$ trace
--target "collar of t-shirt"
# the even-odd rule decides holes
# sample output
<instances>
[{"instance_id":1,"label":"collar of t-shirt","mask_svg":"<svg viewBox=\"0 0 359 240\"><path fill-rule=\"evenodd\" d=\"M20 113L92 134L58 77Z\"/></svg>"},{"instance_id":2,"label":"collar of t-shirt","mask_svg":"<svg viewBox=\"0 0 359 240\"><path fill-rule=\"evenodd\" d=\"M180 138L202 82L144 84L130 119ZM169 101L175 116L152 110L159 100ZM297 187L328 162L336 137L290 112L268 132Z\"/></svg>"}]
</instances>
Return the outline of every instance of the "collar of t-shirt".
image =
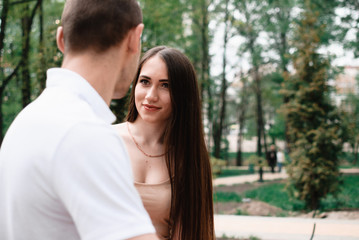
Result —
<instances>
[{"instance_id":1,"label":"collar of t-shirt","mask_svg":"<svg viewBox=\"0 0 359 240\"><path fill-rule=\"evenodd\" d=\"M88 81L78 74L70 70L62 68L52 68L47 71L47 77L46 86L47 88L54 87L60 87L65 88L70 91L78 95L82 99L86 101L92 108L98 117L99 117L110 124L114 122L117 119L103 99L94 88L90 85Z\"/></svg>"}]
</instances>

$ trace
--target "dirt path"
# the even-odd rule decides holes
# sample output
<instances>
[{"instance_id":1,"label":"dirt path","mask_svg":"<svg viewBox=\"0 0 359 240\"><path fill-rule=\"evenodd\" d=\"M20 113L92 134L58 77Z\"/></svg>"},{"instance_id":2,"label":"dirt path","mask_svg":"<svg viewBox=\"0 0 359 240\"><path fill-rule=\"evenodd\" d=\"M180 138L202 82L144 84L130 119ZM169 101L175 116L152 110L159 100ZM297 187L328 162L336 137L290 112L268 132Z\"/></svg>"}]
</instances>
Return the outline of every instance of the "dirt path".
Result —
<instances>
[{"instance_id":1,"label":"dirt path","mask_svg":"<svg viewBox=\"0 0 359 240\"><path fill-rule=\"evenodd\" d=\"M264 202L250 199L246 199L246 201L240 202L214 202L214 208L215 214L235 215L258 216L272 216L281 217L285 216L289 217L312 218L313 212L306 213L285 211L280 208L276 207ZM246 191L257 188L257 187L275 183L284 183L285 180L275 180L270 182L258 183L260 182L246 183L241 184L226 186L219 186L214 188L214 192L234 192L240 194ZM338 211L333 211L321 213L315 217L317 218L333 219L354 220L359 220L359 209L354 210Z\"/></svg>"}]
</instances>

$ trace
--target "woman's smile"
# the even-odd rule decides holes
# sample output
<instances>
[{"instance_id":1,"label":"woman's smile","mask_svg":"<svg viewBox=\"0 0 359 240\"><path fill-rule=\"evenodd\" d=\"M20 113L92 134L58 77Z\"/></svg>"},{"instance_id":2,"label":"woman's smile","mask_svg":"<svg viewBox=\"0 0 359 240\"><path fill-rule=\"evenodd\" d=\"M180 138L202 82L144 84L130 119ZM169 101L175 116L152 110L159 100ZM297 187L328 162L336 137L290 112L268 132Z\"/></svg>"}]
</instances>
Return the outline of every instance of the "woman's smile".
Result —
<instances>
[{"instance_id":1,"label":"woman's smile","mask_svg":"<svg viewBox=\"0 0 359 240\"><path fill-rule=\"evenodd\" d=\"M156 111L160 110L162 108L153 105L147 104L142 104L142 105L145 109L145 110L153 112Z\"/></svg>"}]
</instances>

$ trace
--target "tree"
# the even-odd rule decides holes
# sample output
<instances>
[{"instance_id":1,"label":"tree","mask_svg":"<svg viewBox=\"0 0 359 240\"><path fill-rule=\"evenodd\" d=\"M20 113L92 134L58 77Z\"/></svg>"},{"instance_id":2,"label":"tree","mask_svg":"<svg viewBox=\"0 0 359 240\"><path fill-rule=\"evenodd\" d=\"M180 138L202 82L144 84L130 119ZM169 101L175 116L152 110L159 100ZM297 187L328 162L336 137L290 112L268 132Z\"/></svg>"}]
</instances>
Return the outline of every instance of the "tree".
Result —
<instances>
[{"instance_id":1,"label":"tree","mask_svg":"<svg viewBox=\"0 0 359 240\"><path fill-rule=\"evenodd\" d=\"M238 121L239 129L237 139L237 146L236 165L241 167L242 163L242 144L244 132L244 128L245 124L249 101L249 88L248 77L244 76L243 72L241 70L240 77L241 83L241 88L239 93L239 97L240 101L238 105Z\"/></svg>"},{"instance_id":2,"label":"tree","mask_svg":"<svg viewBox=\"0 0 359 240\"><path fill-rule=\"evenodd\" d=\"M359 156L359 102L359 98L356 94L351 93L347 97L342 103L341 110L342 108L342 114L341 112L342 120L342 124L346 131L345 131L348 143L350 144L354 158L352 164L355 165L357 164Z\"/></svg>"},{"instance_id":3,"label":"tree","mask_svg":"<svg viewBox=\"0 0 359 240\"><path fill-rule=\"evenodd\" d=\"M339 6L347 9L348 10L344 16L342 16L341 21L341 25L340 27L343 32L344 47L347 49L353 50L354 55L357 59L359 56L359 1L355 0L338 0L339 4ZM345 38L349 31L351 31L353 37L351 39L347 39Z\"/></svg>"},{"instance_id":4,"label":"tree","mask_svg":"<svg viewBox=\"0 0 359 240\"><path fill-rule=\"evenodd\" d=\"M265 3L261 1L260 2L252 0L243 0L245 1L236 0L235 5L236 9L240 9L242 12L242 18L237 20L236 24L238 32L241 36L245 37L245 42L243 48L244 48L243 52L249 52L250 56L250 60L251 68L250 72L254 83L253 87L256 98L256 114L257 146L257 155L259 158L262 157L262 137L264 137L264 141L265 153L267 153L267 149L264 134L264 119L263 115L262 102L262 92L261 79L260 68L263 64L262 51L262 46L258 42L258 37L263 30L263 26L259 24L262 20L262 16ZM260 168L260 181L262 181L262 168Z\"/></svg>"},{"instance_id":5,"label":"tree","mask_svg":"<svg viewBox=\"0 0 359 240\"><path fill-rule=\"evenodd\" d=\"M278 84L282 84L285 76L289 74L288 70L288 66L290 59L290 54L289 52L290 46L288 42L288 38L292 35L293 29L290 27L294 19L292 12L292 10L295 5L295 1L289 0L268 0L267 10L265 11L264 20L265 18L267 23L265 26L265 30L268 34L271 41L268 47L276 52L276 54L279 58L277 71L281 76L280 78L276 77ZM273 133L275 132L277 133L282 131L279 126L281 125L281 120L284 120L279 116L275 116L275 127L270 129L270 135L272 136L277 135ZM287 131L287 127L285 122L284 125L284 132L287 143L289 141ZM289 100L283 96L282 102L285 103ZM274 143L274 139L272 139L273 145Z\"/></svg>"},{"instance_id":6,"label":"tree","mask_svg":"<svg viewBox=\"0 0 359 240\"><path fill-rule=\"evenodd\" d=\"M226 75L227 61L227 46L230 33L230 29L231 25L230 23L229 6L229 0L225 0L224 5L224 27L223 46L222 69L220 94L219 105L219 115L217 119L214 123L214 130L213 134L214 144L214 157L218 158L222 157L220 155L222 139L224 124L226 113L226 106L227 100L226 98L227 94L228 83Z\"/></svg>"},{"instance_id":7,"label":"tree","mask_svg":"<svg viewBox=\"0 0 359 240\"><path fill-rule=\"evenodd\" d=\"M212 36L209 27L210 15L209 8L212 3L212 0L191 0L187 2L188 10L184 13L186 17L184 18L186 23L184 27L186 29L185 34L185 53L191 60L195 68L198 78L198 82L201 95L203 113L204 115L203 119L204 119L209 123L206 124L207 130L207 145L210 150L212 144L211 140L212 136L213 110L214 106L212 88L213 82L210 76L210 67L211 57L209 53L209 47L212 40Z\"/></svg>"},{"instance_id":8,"label":"tree","mask_svg":"<svg viewBox=\"0 0 359 240\"><path fill-rule=\"evenodd\" d=\"M262 79L263 105L263 111L266 116L266 127L265 129L269 136L271 140L271 144L276 145L276 139L285 140L285 131L286 127L285 120L283 114L279 110L283 103L283 95L279 93L282 87L283 80L284 82L283 73L277 69L272 72L263 75ZM268 66L273 67L272 64Z\"/></svg>"},{"instance_id":9,"label":"tree","mask_svg":"<svg viewBox=\"0 0 359 240\"><path fill-rule=\"evenodd\" d=\"M4 42L5 38L5 34L7 23L7 19L9 8L9 1L7 0L3 0L2 3L2 7L0 24L0 147L3 139L3 128L2 130L3 122L3 113L2 108L3 102L3 98L2 96L5 88L9 81L11 80L12 76L5 79L4 69L3 54Z\"/></svg>"},{"instance_id":10,"label":"tree","mask_svg":"<svg viewBox=\"0 0 359 240\"><path fill-rule=\"evenodd\" d=\"M318 50L322 44L322 39L326 26L320 21L321 13L318 9L320 9L316 2L305 0L304 7L304 11L301 16L301 20L298 24L296 37L294 43L297 49L293 57L293 62L296 74L286 80L286 85L283 92L289 100L284 106L284 111L286 116L288 127L288 132L291 142L291 157L292 161L288 167L289 181L294 190L296 196L305 201L307 208L315 210L319 208L321 199L330 193L335 193L338 188L339 165L338 154L341 149L339 118L335 108L330 102L329 96L328 73L329 61L319 54Z\"/></svg>"},{"instance_id":11,"label":"tree","mask_svg":"<svg viewBox=\"0 0 359 240\"><path fill-rule=\"evenodd\" d=\"M0 69L0 135L0 145L7 128L17 114L22 109L23 103L29 102L31 98L35 97L40 93L44 86L44 82L45 72L48 67L59 66L61 61L61 55L57 49L55 40L56 26L59 22L59 17L61 13L63 2L44 2L41 0L30 0L9 2L8 0L3 0L1 8L1 31L0 35L1 41L0 58L1 62ZM39 15L38 24L35 24L37 12ZM22 89L22 83L24 83L24 89ZM22 92L25 93L22 100ZM31 87L28 87L30 83Z\"/></svg>"},{"instance_id":12,"label":"tree","mask_svg":"<svg viewBox=\"0 0 359 240\"><path fill-rule=\"evenodd\" d=\"M6 87L9 83L12 78L16 75L19 69L21 70L23 81L22 89L23 97L23 106L30 102L30 85L29 62L30 38L30 32L33 20L37 9L41 3L41 0L37 0L31 12L29 9L29 5L31 1L24 1L20 2L12 3L12 5L19 4L24 4L23 10L22 12L24 13L21 18L22 34L22 52L20 61L14 69L12 73L5 77L3 63L1 65L1 75L0 98L1 98L0 102L1 114L2 115L3 93ZM0 43L1 41L0 51L2 52L4 45L6 30L7 20L10 4L8 1L4 0L3 5L1 20L1 30ZM1 129L0 144L2 143L3 135L2 127L3 125L3 119L1 115L0 119ZM1 60L5 57L1 55Z\"/></svg>"},{"instance_id":13,"label":"tree","mask_svg":"<svg viewBox=\"0 0 359 240\"><path fill-rule=\"evenodd\" d=\"M184 49L184 38L183 15L186 8L183 2L179 0L174 0L170 1L164 0L139 0L143 13L143 20L145 27L142 37L142 47L144 52L156 46L161 45L165 45L182 49Z\"/></svg>"},{"instance_id":14,"label":"tree","mask_svg":"<svg viewBox=\"0 0 359 240\"><path fill-rule=\"evenodd\" d=\"M278 62L281 72L288 72L288 66L290 58L288 38L292 33L291 25L294 19L292 12L295 2L291 0L268 0L268 4L266 10L264 14L264 18L267 24L265 26L265 30L268 34L270 39L273 41L269 43L269 48L274 50L279 58Z\"/></svg>"}]
</instances>

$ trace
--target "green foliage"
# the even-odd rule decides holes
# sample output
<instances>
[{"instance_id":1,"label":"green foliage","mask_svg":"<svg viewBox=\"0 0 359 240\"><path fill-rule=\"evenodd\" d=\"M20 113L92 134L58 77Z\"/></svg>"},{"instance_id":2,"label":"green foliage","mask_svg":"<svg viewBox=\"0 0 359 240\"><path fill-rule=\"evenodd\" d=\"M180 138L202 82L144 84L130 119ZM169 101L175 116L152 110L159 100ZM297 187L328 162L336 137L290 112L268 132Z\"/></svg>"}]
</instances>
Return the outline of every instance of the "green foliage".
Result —
<instances>
[{"instance_id":1,"label":"green foliage","mask_svg":"<svg viewBox=\"0 0 359 240\"><path fill-rule=\"evenodd\" d=\"M4 130L6 131L10 125L11 123L22 108L21 101L21 97L17 92L19 87L17 83L14 81L15 82L10 82L4 94L3 100L4 102L3 109L4 123Z\"/></svg>"},{"instance_id":2,"label":"green foliage","mask_svg":"<svg viewBox=\"0 0 359 240\"><path fill-rule=\"evenodd\" d=\"M259 167L263 167L267 166L267 162L265 158L264 157L260 157L256 155L252 155L246 159L246 163L248 163L248 165L254 165Z\"/></svg>"},{"instance_id":3,"label":"green foliage","mask_svg":"<svg viewBox=\"0 0 359 240\"><path fill-rule=\"evenodd\" d=\"M271 126L267 132L272 139L285 139L285 117L276 111L284 99L278 92L284 80L282 74L291 65L289 50L294 48L292 39L296 30L294 22L301 24L293 13L293 9L304 9L303 4L308 1L274 0L259 1L253 0L234 0L229 2L230 14L228 18L231 26L229 37L240 37L243 43L238 52L239 56L243 59L250 57L250 67L258 67L261 79L262 104L264 120ZM207 121L208 134L212 135L214 119L218 119L218 96L221 88L215 80L217 76L212 76L210 71L211 57L209 49L213 41L211 27L215 32L223 25L224 6L225 1L195 0L182 1L178 0L171 1L163 0L139 0L143 13L145 27L142 39L143 52L157 45L166 45L181 49L192 61L197 72ZM56 28L58 27L64 0L43 1L43 42L40 41L40 11L37 11L31 31L31 40L29 64L31 88L31 100L35 99L41 92L43 87L43 81L46 69L60 66L62 59L62 55L57 49L55 40ZM347 49L351 49L358 55L359 12L356 0L340 0L336 1L312 0L313 4L317 5L315 26L311 28L303 28L302 34L297 35L308 36L315 30L321 30L317 37L322 45L326 45L334 39L339 39ZM9 10L4 48L1 54L1 66L4 70L4 75L0 74L0 86L5 77L12 73L22 56L22 45L21 19L26 13L23 6L28 5L31 10L36 1L23 2L19 1L12 1ZM2 114L4 118L3 132L21 109L21 74L17 74L2 94L3 99ZM246 114L245 129L245 135L249 137L257 135L255 116L255 101L256 86L248 79L248 110ZM227 113L223 129L237 120L238 99L233 99L231 105L227 104ZM298 89L315 88L321 89L321 85L314 86L301 82L288 84L293 86L292 92L284 96L302 97L295 93ZM110 107L121 121L125 113L124 109L125 101L114 101ZM335 25L332 16L337 5L349 9L341 18L341 26ZM298 108L291 109L316 114L331 109L319 107ZM318 45L316 40L303 41L297 38L295 42L299 42L303 45L301 49L308 48L302 56L307 54L312 49L310 43ZM224 148L220 157L226 159L231 157ZM349 31L354 34L352 39L344 39ZM227 66L227 69L242 68L241 63L236 66ZM298 72L301 61L295 61L295 67ZM303 94L312 95L315 93L299 91ZM347 124L353 119L349 113ZM269 36L264 39L269 41L262 41L262 36ZM349 129L358 129L351 124ZM303 105L300 99L297 104ZM350 141L355 141L351 135ZM318 72L318 76L325 72ZM234 79L228 79L229 83ZM329 95L327 91L325 98Z\"/></svg>"},{"instance_id":4,"label":"green foliage","mask_svg":"<svg viewBox=\"0 0 359 240\"><path fill-rule=\"evenodd\" d=\"M223 234L221 238L217 238L217 240L261 240L260 238L253 236L249 236L249 238L241 238L229 237L224 234Z\"/></svg>"},{"instance_id":5,"label":"green foliage","mask_svg":"<svg viewBox=\"0 0 359 240\"><path fill-rule=\"evenodd\" d=\"M283 103L283 96L284 95L280 94L281 86L284 80L282 72L277 71L263 76L262 81L263 82L262 87L263 95L262 93L263 99L263 107L264 111L268 117L267 121L269 128L268 133L271 138L273 143L278 139L285 140L285 122L284 115L278 111Z\"/></svg>"},{"instance_id":6,"label":"green foliage","mask_svg":"<svg viewBox=\"0 0 359 240\"><path fill-rule=\"evenodd\" d=\"M223 177L236 176L252 174L252 172L251 172L247 169L236 169L226 168L222 168L222 169L219 175L217 176L218 178Z\"/></svg>"},{"instance_id":7,"label":"green foliage","mask_svg":"<svg viewBox=\"0 0 359 240\"><path fill-rule=\"evenodd\" d=\"M210 160L211 164L212 172L213 177L216 177L221 174L222 170L223 167L227 165L227 162L224 160L213 157L211 157Z\"/></svg>"},{"instance_id":8,"label":"green foliage","mask_svg":"<svg viewBox=\"0 0 359 240\"><path fill-rule=\"evenodd\" d=\"M291 196L286 189L286 184L282 183L274 183L270 184L267 184L245 192L240 195L234 192L219 192L215 193L214 202L231 202L229 201L239 202L243 198L249 198L259 200L280 208L286 211L301 211L305 209L305 202L291 197ZM337 195L329 194L324 198L321 199L318 209L324 211L350 209L359 209L359 190L358 186L359 182L359 175L348 175L340 178L339 182L341 185L340 190Z\"/></svg>"},{"instance_id":9,"label":"green foliage","mask_svg":"<svg viewBox=\"0 0 359 240\"><path fill-rule=\"evenodd\" d=\"M4 121L0 127L2 132L5 133L10 124L18 113L22 110L21 97L21 85L22 79L21 74L18 73L6 86L2 85L5 78L11 74L19 63L23 53L22 38L21 19L29 12L24 10L25 3L17 3L10 4L4 42L4 50L1 54L1 68L4 72L0 76L0 86L5 87L2 93L3 103L1 107L2 113L4 117ZM62 56L57 49L55 38L56 34L56 29L58 25L62 10L63 2L57 1L43 1L43 13L44 11L42 26L43 32L42 45L40 45L40 24L38 12L32 25L30 41L29 62L31 99L35 99L40 94L42 90L44 76L47 69L51 67L60 67ZM27 3L31 10L35 3Z\"/></svg>"},{"instance_id":10,"label":"green foliage","mask_svg":"<svg viewBox=\"0 0 359 240\"><path fill-rule=\"evenodd\" d=\"M344 44L345 48L349 49L353 51L355 57L358 58L359 56L359 5L357 0L342 0L340 1L339 2L341 7L343 7L349 10L345 14L345 15L341 17L341 19L339 31L340 32L343 39ZM352 35L351 39L346 38L349 34L347 33L351 31Z\"/></svg>"},{"instance_id":11,"label":"green foliage","mask_svg":"<svg viewBox=\"0 0 359 240\"><path fill-rule=\"evenodd\" d=\"M245 197L259 200L288 211L295 211L302 210L304 207L304 202L302 201L291 198L285 188L285 184L281 183L275 183L273 184L268 184L264 186L261 186L255 189L246 191L244 194Z\"/></svg>"},{"instance_id":12,"label":"green foliage","mask_svg":"<svg viewBox=\"0 0 359 240\"><path fill-rule=\"evenodd\" d=\"M248 161L246 161L246 159L253 155L257 155L256 154L255 152L242 152L242 156L244 160L243 164L246 165L248 165ZM235 159L237 154L236 152L229 152L229 159Z\"/></svg>"},{"instance_id":13,"label":"green foliage","mask_svg":"<svg viewBox=\"0 0 359 240\"><path fill-rule=\"evenodd\" d=\"M358 160L359 140L359 96L358 96L354 94L349 94L346 99L342 102L341 111L341 119L343 130L345 133L345 140L350 144L352 152L352 156L353 158L351 162L355 165L355 164L359 162Z\"/></svg>"},{"instance_id":14,"label":"green foliage","mask_svg":"<svg viewBox=\"0 0 359 240\"><path fill-rule=\"evenodd\" d=\"M142 37L142 45L144 52L151 48L160 45L165 45L182 49L184 48L183 31L183 15L185 8L185 6L182 1L178 0L169 1L165 0L139 0L143 13L143 21L145 28Z\"/></svg>"},{"instance_id":15,"label":"green foliage","mask_svg":"<svg viewBox=\"0 0 359 240\"><path fill-rule=\"evenodd\" d=\"M242 200L241 196L233 192L215 192L214 195L214 201L217 202L241 202Z\"/></svg>"},{"instance_id":16,"label":"green foliage","mask_svg":"<svg viewBox=\"0 0 359 240\"><path fill-rule=\"evenodd\" d=\"M235 215L241 215L239 216L249 215L248 212L244 211L240 209L237 209Z\"/></svg>"},{"instance_id":17,"label":"green foliage","mask_svg":"<svg viewBox=\"0 0 359 240\"><path fill-rule=\"evenodd\" d=\"M291 26L294 20L293 14L291 14L292 10L297 2L290 0L268 0L268 5L264 14L265 24L264 26L266 31L269 35L272 40L269 45L269 49L273 49L277 54L279 56L278 69L281 73L286 72L289 64L290 58L289 50L290 46L288 43L289 36L293 36L293 29Z\"/></svg>"},{"instance_id":18,"label":"green foliage","mask_svg":"<svg viewBox=\"0 0 359 240\"><path fill-rule=\"evenodd\" d=\"M359 161L356 161L356 157L354 153L350 152L343 152L339 155L340 163L340 168L345 168L358 167L359 165Z\"/></svg>"},{"instance_id":19,"label":"green foliage","mask_svg":"<svg viewBox=\"0 0 359 240\"><path fill-rule=\"evenodd\" d=\"M302 15L302 19L298 26L298 32L295 42L297 49L293 59L296 74L290 78L286 79L286 84L283 93L288 97L289 101L285 104L283 109L287 119L288 128L288 132L290 139L291 156L292 161L288 168L288 173L290 177L290 184L295 187L294 195L300 199L305 201L307 208L316 209L319 207L320 200L330 193L334 193L338 190L339 164L338 155L341 149L339 118L335 108L330 104L327 70L329 66L329 62L317 53L321 43L321 37L325 29L325 25L319 25L318 20L321 13L311 5L309 3Z\"/></svg>"},{"instance_id":20,"label":"green foliage","mask_svg":"<svg viewBox=\"0 0 359 240\"><path fill-rule=\"evenodd\" d=\"M358 209L359 207L359 190L358 186L359 180L359 175L349 175L341 178L342 184L341 189L337 195L337 196L330 194L324 199L322 199L320 204L321 208L321 210L336 210L345 208L352 209Z\"/></svg>"}]
</instances>

